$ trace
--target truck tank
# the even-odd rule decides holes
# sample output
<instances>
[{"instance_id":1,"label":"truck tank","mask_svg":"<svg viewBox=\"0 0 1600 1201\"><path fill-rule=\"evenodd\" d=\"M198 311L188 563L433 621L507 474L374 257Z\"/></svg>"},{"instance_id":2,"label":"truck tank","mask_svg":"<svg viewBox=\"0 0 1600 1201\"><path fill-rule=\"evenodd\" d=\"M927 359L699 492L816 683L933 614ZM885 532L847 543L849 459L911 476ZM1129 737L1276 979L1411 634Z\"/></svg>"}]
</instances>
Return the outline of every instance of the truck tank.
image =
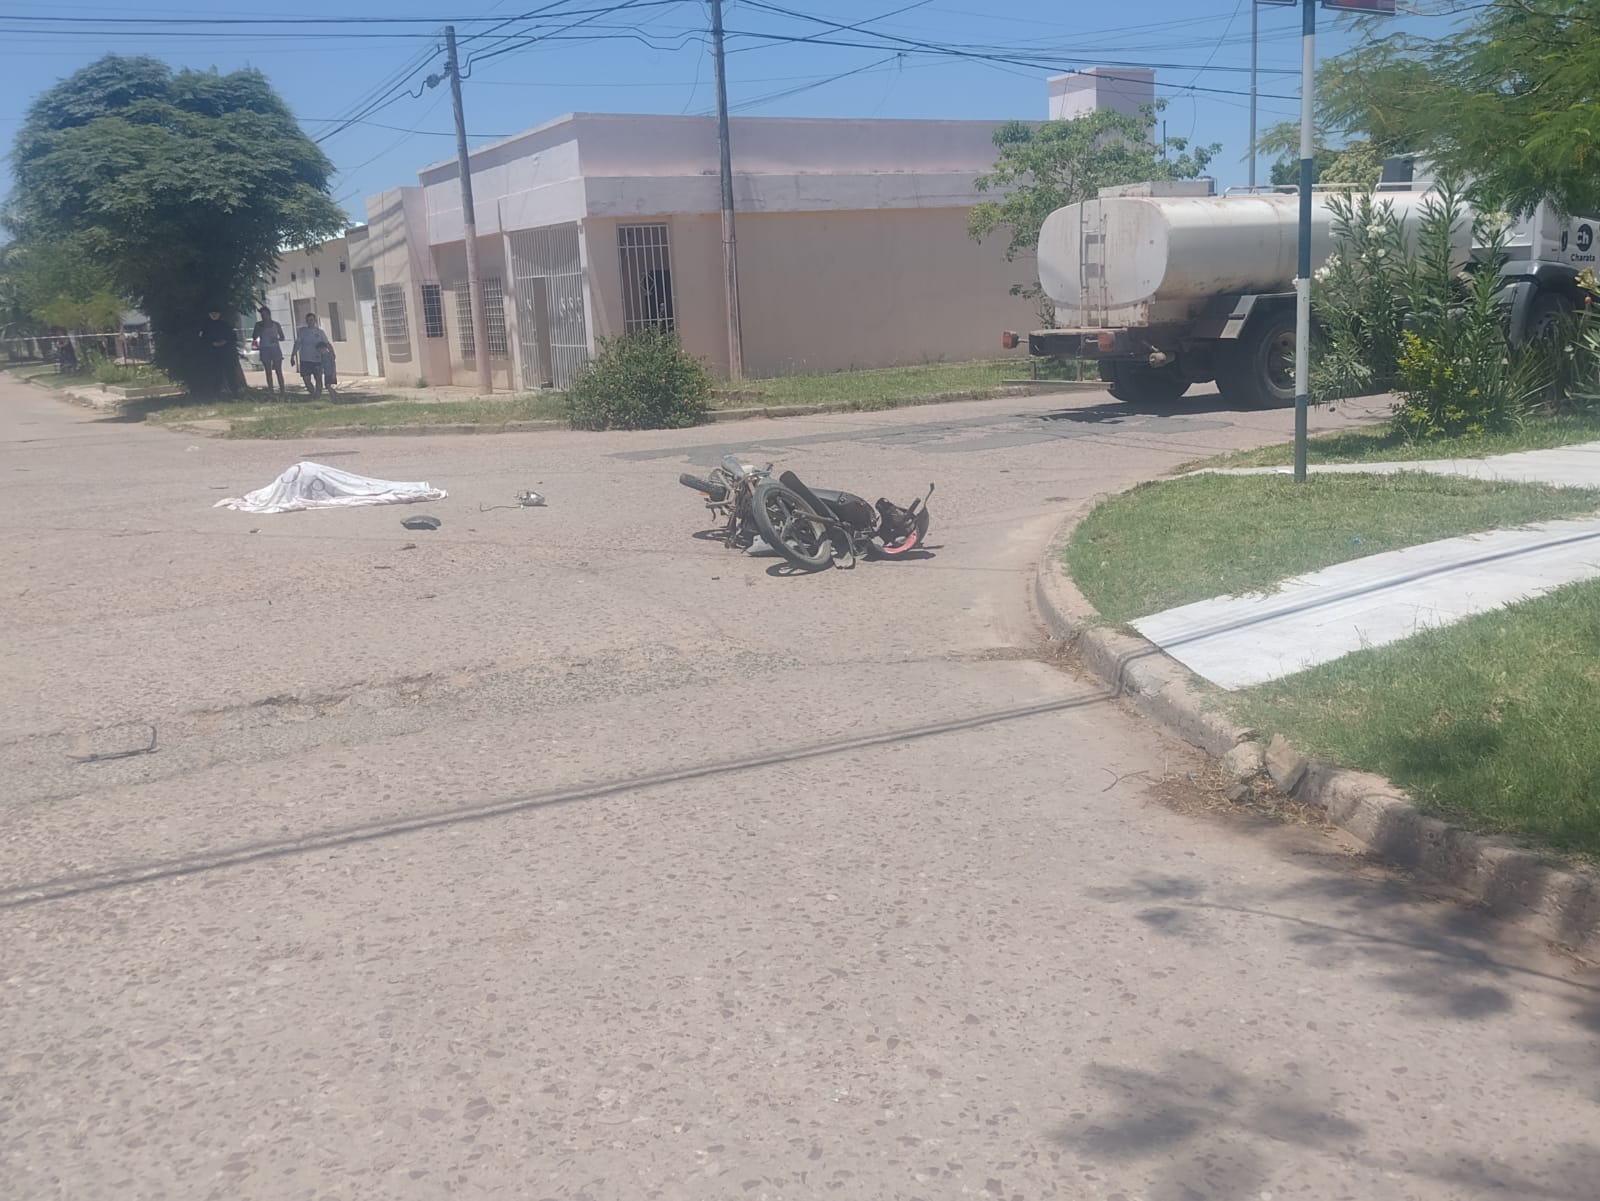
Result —
<instances>
[{"instance_id":1,"label":"truck tank","mask_svg":"<svg viewBox=\"0 0 1600 1201\"><path fill-rule=\"evenodd\" d=\"M1219 295L1281 292L1293 289L1298 254L1298 197L1293 194L1257 194L1219 197L1153 196L1107 196L1058 209L1043 222L1038 249L1039 278L1044 291L1066 318L1106 324L1119 316L1133 325L1149 322L1155 309L1176 315ZM1391 205L1414 244L1427 193L1400 192L1383 195L1378 203ZM1324 196L1316 196L1312 208L1314 270L1325 262L1332 248L1331 213ZM1470 252L1470 226L1465 220L1457 229L1459 259L1464 263Z\"/></svg>"}]
</instances>

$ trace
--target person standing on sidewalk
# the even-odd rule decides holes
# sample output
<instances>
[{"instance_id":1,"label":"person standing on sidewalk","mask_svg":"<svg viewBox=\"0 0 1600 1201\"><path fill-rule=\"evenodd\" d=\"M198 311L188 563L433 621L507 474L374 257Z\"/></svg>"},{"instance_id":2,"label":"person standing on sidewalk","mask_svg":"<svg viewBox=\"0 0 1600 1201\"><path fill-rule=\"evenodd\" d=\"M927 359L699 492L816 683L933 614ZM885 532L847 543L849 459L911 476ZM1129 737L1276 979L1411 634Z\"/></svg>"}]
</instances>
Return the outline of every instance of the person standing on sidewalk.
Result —
<instances>
[{"instance_id":1,"label":"person standing on sidewalk","mask_svg":"<svg viewBox=\"0 0 1600 1201\"><path fill-rule=\"evenodd\" d=\"M207 319L200 329L200 338L205 344L216 391L226 391L231 397L237 397L240 390L240 372L237 334L231 322L224 320L221 309L214 307L209 310Z\"/></svg>"},{"instance_id":2,"label":"person standing on sidewalk","mask_svg":"<svg viewBox=\"0 0 1600 1201\"><path fill-rule=\"evenodd\" d=\"M271 393L274 372L277 378L279 396L286 396L286 387L282 370L283 362L282 342L286 339L281 325L272 318L270 309L264 306L259 309L260 319L254 328L253 337L258 349L262 366L266 379L267 391Z\"/></svg>"},{"instance_id":3,"label":"person standing on sidewalk","mask_svg":"<svg viewBox=\"0 0 1600 1201\"><path fill-rule=\"evenodd\" d=\"M323 384L323 359L325 353L331 353L331 345L318 324L315 312L308 312L305 317L305 323L297 329L294 349L291 353L291 366L298 360L299 369L309 395L314 398L320 396Z\"/></svg>"}]
</instances>

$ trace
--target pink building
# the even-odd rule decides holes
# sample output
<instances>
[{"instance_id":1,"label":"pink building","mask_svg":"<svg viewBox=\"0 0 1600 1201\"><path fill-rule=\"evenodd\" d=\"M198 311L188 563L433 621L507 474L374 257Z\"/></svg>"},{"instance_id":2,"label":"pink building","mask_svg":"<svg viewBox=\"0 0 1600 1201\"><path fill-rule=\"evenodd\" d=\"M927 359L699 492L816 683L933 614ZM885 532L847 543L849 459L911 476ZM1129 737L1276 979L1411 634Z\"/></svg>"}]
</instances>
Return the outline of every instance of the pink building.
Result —
<instances>
[{"instance_id":1,"label":"pink building","mask_svg":"<svg viewBox=\"0 0 1600 1201\"><path fill-rule=\"evenodd\" d=\"M1006 262L998 238L980 247L966 235L967 214L981 198L974 180L993 165L995 122L735 118L732 123L745 367L751 377L989 356L1003 328L1029 326L1032 307L1008 292L1029 268ZM563 387L595 351L598 339L648 325L672 326L690 350L725 371L727 359L715 121L701 117L572 114L472 152L471 164L491 366L497 388ZM418 183L369 198L366 235L347 242L361 360L393 381L476 382L456 163L453 159L421 170Z\"/></svg>"}]
</instances>

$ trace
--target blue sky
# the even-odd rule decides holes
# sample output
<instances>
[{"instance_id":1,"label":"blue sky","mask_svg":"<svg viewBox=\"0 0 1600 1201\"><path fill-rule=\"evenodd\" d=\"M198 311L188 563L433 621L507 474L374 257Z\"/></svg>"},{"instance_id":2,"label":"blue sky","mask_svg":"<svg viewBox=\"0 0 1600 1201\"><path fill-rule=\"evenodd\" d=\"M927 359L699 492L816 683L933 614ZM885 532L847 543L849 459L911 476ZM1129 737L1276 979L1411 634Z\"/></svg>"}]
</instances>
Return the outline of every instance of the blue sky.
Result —
<instances>
[{"instance_id":1,"label":"blue sky","mask_svg":"<svg viewBox=\"0 0 1600 1201\"><path fill-rule=\"evenodd\" d=\"M179 66L226 71L249 65L263 70L335 163L334 195L359 219L367 194L416 181L417 168L454 153L448 89L421 86L440 61L439 26L454 19L467 57L475 51L503 51L474 65L464 96L470 134L486 141L576 110L663 113L709 112L714 103L705 5L697 0L639 0L611 14L597 12L621 0L458 0L459 8L430 0L329 0L325 9L294 0L283 10L155 0L156 7L12 0L0 22L0 135L8 144L33 97L105 52L147 53ZM1169 135L1223 144L1212 170L1227 185L1246 178L1250 0L1123 0L1120 4L998 0L769 0L726 0L730 104L749 115L979 118L1043 118L1048 64L1064 69L1102 64L1156 64ZM1262 69L1262 127L1297 114L1300 14L1296 8L1260 8ZM907 42L973 49L1002 58L1038 57L1039 67L922 53ZM338 124L413 68L418 73L381 108L341 130ZM1352 42L1350 22L1322 13L1322 51L1334 53ZM860 27L851 33L774 12L772 6ZM271 26L190 24L264 16L275 19ZM379 18L360 25L308 24L303 18ZM548 5L552 11L489 32L496 23ZM520 30L545 37L532 43L503 41ZM169 24L114 25L130 18ZM870 46L826 45L820 41L874 43Z\"/></svg>"}]
</instances>

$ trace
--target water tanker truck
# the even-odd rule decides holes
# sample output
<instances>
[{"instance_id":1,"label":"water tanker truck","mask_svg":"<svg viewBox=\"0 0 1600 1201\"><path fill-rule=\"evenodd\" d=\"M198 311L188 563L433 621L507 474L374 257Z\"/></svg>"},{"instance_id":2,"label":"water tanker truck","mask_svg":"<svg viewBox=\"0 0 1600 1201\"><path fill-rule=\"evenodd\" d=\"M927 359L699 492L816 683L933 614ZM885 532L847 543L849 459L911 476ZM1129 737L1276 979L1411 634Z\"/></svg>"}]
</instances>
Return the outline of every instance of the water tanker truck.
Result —
<instances>
[{"instance_id":1,"label":"water tanker truck","mask_svg":"<svg viewBox=\"0 0 1600 1201\"><path fill-rule=\"evenodd\" d=\"M1062 326L1027 334L1030 354L1095 362L1113 397L1130 402L1174 401L1195 384L1213 381L1229 404L1258 407L1294 401L1295 278L1298 252L1298 197L1294 190L1239 190L1216 197L1208 181L1165 181L1101 189L1099 197L1053 211L1041 228L1037 259L1040 282ZM1600 222L1585 218L1569 219L1543 206L1512 226L1503 295L1514 340L1548 327L1583 301L1577 275L1596 264L1595 234ZM1406 181L1381 192L1413 244L1428 196L1426 185ZM1328 193L1317 193L1312 206L1313 269L1324 264L1334 247ZM1461 266L1472 258L1470 219L1456 231ZM1014 348L1022 339L1008 330L1003 344Z\"/></svg>"}]
</instances>

